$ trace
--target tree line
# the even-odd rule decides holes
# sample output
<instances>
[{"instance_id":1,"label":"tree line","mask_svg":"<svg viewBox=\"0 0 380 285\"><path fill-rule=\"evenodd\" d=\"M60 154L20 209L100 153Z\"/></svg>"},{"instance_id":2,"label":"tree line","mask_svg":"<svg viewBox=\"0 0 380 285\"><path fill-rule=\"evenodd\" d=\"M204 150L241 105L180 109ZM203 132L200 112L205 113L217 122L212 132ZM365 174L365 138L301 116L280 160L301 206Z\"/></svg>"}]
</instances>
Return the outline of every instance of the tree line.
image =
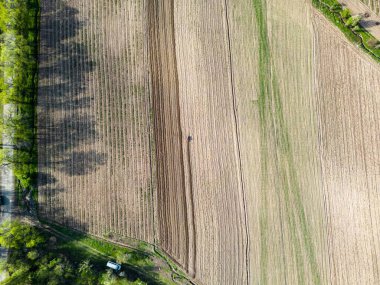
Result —
<instances>
[{"instance_id":1,"label":"tree line","mask_svg":"<svg viewBox=\"0 0 380 285\"><path fill-rule=\"evenodd\" d=\"M37 158L35 121L38 79L38 19L39 13L38 0L0 0L0 99L2 119L0 121L0 135L2 138L6 135L10 141L8 145L0 144L0 164L2 167L6 165L12 165L15 176L23 190L30 190L34 185L37 172ZM12 114L5 116L3 108L7 105L12 107Z\"/></svg>"},{"instance_id":2,"label":"tree line","mask_svg":"<svg viewBox=\"0 0 380 285\"><path fill-rule=\"evenodd\" d=\"M47 284L53 285L64 284L91 285L146 285L146 283L138 279L132 281L125 277L120 277L111 270L105 270L105 260L100 260L83 252L79 248L75 247L71 243L42 230L38 227L27 224L17 220L12 221L8 220L0 224L0 246L9 250L9 256L7 261L0 264L0 272L5 273L6 279L2 281L2 284L12 285Z\"/></svg>"}]
</instances>

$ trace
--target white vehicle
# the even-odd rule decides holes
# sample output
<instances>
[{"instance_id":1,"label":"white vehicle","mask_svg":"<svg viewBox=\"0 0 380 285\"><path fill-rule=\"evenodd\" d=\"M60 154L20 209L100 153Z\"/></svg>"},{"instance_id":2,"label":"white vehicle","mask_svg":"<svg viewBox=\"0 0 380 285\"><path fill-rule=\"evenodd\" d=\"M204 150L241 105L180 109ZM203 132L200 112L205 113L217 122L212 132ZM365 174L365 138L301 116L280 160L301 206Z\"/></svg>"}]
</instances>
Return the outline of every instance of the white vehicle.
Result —
<instances>
[{"instance_id":1,"label":"white vehicle","mask_svg":"<svg viewBox=\"0 0 380 285\"><path fill-rule=\"evenodd\" d=\"M107 262L107 267L108 267L115 270L115 271L119 271L121 269L121 265L117 263L110 261Z\"/></svg>"}]
</instances>

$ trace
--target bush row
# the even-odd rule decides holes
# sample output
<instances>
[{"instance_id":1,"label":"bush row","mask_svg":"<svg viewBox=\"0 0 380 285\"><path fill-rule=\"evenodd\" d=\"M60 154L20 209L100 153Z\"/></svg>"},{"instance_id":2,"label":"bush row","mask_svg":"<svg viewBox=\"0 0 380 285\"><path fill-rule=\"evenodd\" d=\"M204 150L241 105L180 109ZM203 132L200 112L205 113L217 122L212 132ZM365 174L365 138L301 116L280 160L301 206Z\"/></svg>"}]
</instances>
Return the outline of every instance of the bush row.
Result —
<instances>
[{"instance_id":1,"label":"bush row","mask_svg":"<svg viewBox=\"0 0 380 285\"><path fill-rule=\"evenodd\" d=\"M0 122L0 136L7 135L10 141L7 146L1 143L0 158L2 166L11 164L18 183L23 189L32 189L34 185L37 171L37 158L35 121L38 79L38 30L39 6L38 0L0 0L0 99L2 119ZM11 106L12 114L5 116L4 111L4 105Z\"/></svg>"},{"instance_id":2,"label":"bush row","mask_svg":"<svg viewBox=\"0 0 380 285\"><path fill-rule=\"evenodd\" d=\"M96 285L100 284L109 285L146 285L147 283L142 281L138 278L131 275L121 277L109 270L105 270L105 266L107 259L103 256L98 256L77 245L77 244L54 235L37 227L15 220L11 221L7 220L0 224L0 246L9 250L9 256L7 262L0 263L0 271L5 279L0 283L9 285L36 284L63 284ZM159 281L148 283L161 284Z\"/></svg>"}]
</instances>

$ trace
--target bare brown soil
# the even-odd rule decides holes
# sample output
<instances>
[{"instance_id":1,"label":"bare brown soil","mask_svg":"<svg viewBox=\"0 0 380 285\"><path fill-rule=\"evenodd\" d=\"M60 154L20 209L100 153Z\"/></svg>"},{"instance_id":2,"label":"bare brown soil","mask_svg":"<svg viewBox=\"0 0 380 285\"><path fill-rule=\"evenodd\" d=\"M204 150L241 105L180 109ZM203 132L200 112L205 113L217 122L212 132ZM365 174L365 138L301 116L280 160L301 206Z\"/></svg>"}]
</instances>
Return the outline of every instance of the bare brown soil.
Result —
<instances>
[{"instance_id":1,"label":"bare brown soil","mask_svg":"<svg viewBox=\"0 0 380 285\"><path fill-rule=\"evenodd\" d=\"M152 19L151 36L152 66L154 102L157 113L155 117L156 145L157 153L159 238L161 246L201 282L212 284L231 281L235 274L239 274L239 280L247 280L247 270L245 261L247 237L240 169L233 92L231 84L230 62L226 19L223 3L214 4L198 3L182 3L170 1L150 1L149 18ZM216 20L207 14L213 11L223 16ZM217 275L208 268L220 268ZM224 260L235 260L227 265Z\"/></svg>"},{"instance_id":2,"label":"bare brown soil","mask_svg":"<svg viewBox=\"0 0 380 285\"><path fill-rule=\"evenodd\" d=\"M152 83L153 103L154 108L156 149L157 177L158 219L159 242L163 249L186 268L190 268L189 259L189 250L194 248L194 236L192 211L187 200L190 199L186 193L184 166L184 151L186 139L181 126L181 112L179 100L179 87L175 46L174 23L173 12L175 4L171 1L158 1L153 0L148 3L149 28ZM191 234L189 228L193 229Z\"/></svg>"}]
</instances>

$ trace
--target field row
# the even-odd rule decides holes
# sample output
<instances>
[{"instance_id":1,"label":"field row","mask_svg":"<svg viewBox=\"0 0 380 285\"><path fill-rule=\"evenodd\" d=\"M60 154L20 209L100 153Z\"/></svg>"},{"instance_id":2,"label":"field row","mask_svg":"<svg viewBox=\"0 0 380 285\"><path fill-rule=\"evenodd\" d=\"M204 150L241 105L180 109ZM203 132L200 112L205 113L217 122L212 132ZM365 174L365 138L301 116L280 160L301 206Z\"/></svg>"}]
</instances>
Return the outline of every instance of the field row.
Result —
<instances>
[{"instance_id":1,"label":"field row","mask_svg":"<svg viewBox=\"0 0 380 285\"><path fill-rule=\"evenodd\" d=\"M362 2L367 5L367 6L371 8L371 10L377 14L379 14L380 12L380 2L377 0L359 0Z\"/></svg>"},{"instance_id":2,"label":"field row","mask_svg":"<svg viewBox=\"0 0 380 285\"><path fill-rule=\"evenodd\" d=\"M44 217L92 234L120 240L128 237L154 243L167 253L200 284L356 284L360 282L375 284L379 275L380 253L378 212L380 200L378 195L379 175L379 70L374 61L347 42L341 32L302 0L286 1L277 0L175 1L170 0L118 1L52 1L42 0L41 57L39 107L39 187L40 210Z\"/></svg>"},{"instance_id":3,"label":"field row","mask_svg":"<svg viewBox=\"0 0 380 285\"><path fill-rule=\"evenodd\" d=\"M145 31L147 27L143 12L145 3L130 1L113 5L106 1L56 1L42 1L40 89L39 94L39 126L40 212L46 217L78 229L98 235L117 236L126 236L153 242L154 236L154 206L151 153L151 104L149 75L146 71L149 65Z\"/></svg>"},{"instance_id":4,"label":"field row","mask_svg":"<svg viewBox=\"0 0 380 285\"><path fill-rule=\"evenodd\" d=\"M376 63L353 46L347 43L338 30L330 26L328 22L318 14L315 19L316 44L318 48L316 52L316 60L322 63L318 65L316 70L317 78L316 92L318 105L320 136L320 153L322 164L324 203L327 218L326 222L328 251L330 258L330 265L329 280L334 284L353 284L359 282L366 284L377 284L380 271L379 263L380 249L380 224L377 218L380 214L380 197L379 193L380 177L380 169L379 165L380 155L379 127L380 117L380 101L378 95L380 91L380 68Z\"/></svg>"}]
</instances>

